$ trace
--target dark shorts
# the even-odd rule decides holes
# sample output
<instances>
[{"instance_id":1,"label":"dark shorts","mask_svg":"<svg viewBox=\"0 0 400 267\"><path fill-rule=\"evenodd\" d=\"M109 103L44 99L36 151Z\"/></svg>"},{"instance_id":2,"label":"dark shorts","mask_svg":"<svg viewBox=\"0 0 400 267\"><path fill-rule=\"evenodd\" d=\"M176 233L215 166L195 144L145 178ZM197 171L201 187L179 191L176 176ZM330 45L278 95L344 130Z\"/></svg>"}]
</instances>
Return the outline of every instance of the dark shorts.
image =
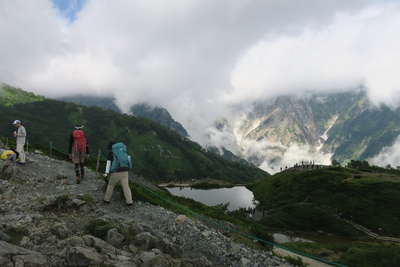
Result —
<instances>
[{"instance_id":1,"label":"dark shorts","mask_svg":"<svg viewBox=\"0 0 400 267\"><path fill-rule=\"evenodd\" d=\"M72 161L75 165L76 164L84 163L87 156L88 155L84 152L72 152Z\"/></svg>"}]
</instances>

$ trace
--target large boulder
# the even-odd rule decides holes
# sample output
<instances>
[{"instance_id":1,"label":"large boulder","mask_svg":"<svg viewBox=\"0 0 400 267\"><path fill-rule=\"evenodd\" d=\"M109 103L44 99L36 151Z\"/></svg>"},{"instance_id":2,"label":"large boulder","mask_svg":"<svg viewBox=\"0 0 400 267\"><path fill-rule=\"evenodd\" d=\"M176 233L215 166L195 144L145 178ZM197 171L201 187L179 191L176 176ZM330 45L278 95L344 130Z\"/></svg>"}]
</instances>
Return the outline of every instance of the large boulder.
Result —
<instances>
[{"instance_id":1,"label":"large boulder","mask_svg":"<svg viewBox=\"0 0 400 267\"><path fill-rule=\"evenodd\" d=\"M106 241L116 247L120 247L125 239L123 235L119 233L117 229L115 228L111 228L107 233L106 237Z\"/></svg>"},{"instance_id":2,"label":"large boulder","mask_svg":"<svg viewBox=\"0 0 400 267\"><path fill-rule=\"evenodd\" d=\"M5 233L1 231L0 232L0 240L3 241L9 242L11 239L11 237Z\"/></svg>"},{"instance_id":3,"label":"large boulder","mask_svg":"<svg viewBox=\"0 0 400 267\"><path fill-rule=\"evenodd\" d=\"M101 239L98 238L90 235L86 235L82 237L86 245L94 248L102 253L107 254L117 254L117 250L118 251L115 247Z\"/></svg>"},{"instance_id":4,"label":"large boulder","mask_svg":"<svg viewBox=\"0 0 400 267\"><path fill-rule=\"evenodd\" d=\"M155 248L158 249L167 254L169 254L174 257L179 257L181 253L179 249L166 239L161 239L157 237L154 236L148 232L142 232L144 233L137 234L133 240L133 244L140 249L143 250L147 251Z\"/></svg>"},{"instance_id":5,"label":"large boulder","mask_svg":"<svg viewBox=\"0 0 400 267\"><path fill-rule=\"evenodd\" d=\"M48 266L46 257L41 254L40 253L23 248L13 245L4 241L0 241L0 266L5 266L16 267L14 266L22 267L26 266L33 267L43 267Z\"/></svg>"},{"instance_id":6,"label":"large boulder","mask_svg":"<svg viewBox=\"0 0 400 267\"><path fill-rule=\"evenodd\" d=\"M7 180L11 179L14 176L15 172L15 168L14 164L7 161L0 160L0 179Z\"/></svg>"},{"instance_id":7,"label":"large boulder","mask_svg":"<svg viewBox=\"0 0 400 267\"><path fill-rule=\"evenodd\" d=\"M152 234L148 232L144 232L138 234L134 237L133 244L140 249L143 250L147 251L152 249L153 248L157 248L157 245L160 241L160 239L152 235Z\"/></svg>"},{"instance_id":8,"label":"large boulder","mask_svg":"<svg viewBox=\"0 0 400 267\"><path fill-rule=\"evenodd\" d=\"M51 229L51 232L55 235L60 239L64 239L68 237L70 234L70 232L65 224L60 223L56 223Z\"/></svg>"},{"instance_id":9,"label":"large boulder","mask_svg":"<svg viewBox=\"0 0 400 267\"><path fill-rule=\"evenodd\" d=\"M105 262L106 258L102 255L97 252L94 248L74 247L70 247L65 250L65 259L68 267L69 266L84 266L99 265Z\"/></svg>"}]
</instances>

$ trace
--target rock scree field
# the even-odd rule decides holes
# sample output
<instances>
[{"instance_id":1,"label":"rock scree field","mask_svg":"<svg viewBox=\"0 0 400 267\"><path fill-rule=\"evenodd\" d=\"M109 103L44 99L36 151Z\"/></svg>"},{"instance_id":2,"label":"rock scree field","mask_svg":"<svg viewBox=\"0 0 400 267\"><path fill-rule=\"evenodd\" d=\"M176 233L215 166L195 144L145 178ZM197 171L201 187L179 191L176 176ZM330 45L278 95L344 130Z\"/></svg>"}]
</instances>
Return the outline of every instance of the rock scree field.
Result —
<instances>
[{"instance_id":1,"label":"rock scree field","mask_svg":"<svg viewBox=\"0 0 400 267\"><path fill-rule=\"evenodd\" d=\"M233 241L230 238L197 220L181 216L164 208L136 200L133 207L127 207L124 203L122 193L117 189L110 205L102 203L104 182L92 170L87 170L87 175L81 184L75 184L72 164L51 158L41 153L29 153L29 163L25 166L14 166L14 174L10 177L0 177L0 266L183 266L293 266L284 260L274 255L269 251L255 249Z\"/></svg>"}]
</instances>

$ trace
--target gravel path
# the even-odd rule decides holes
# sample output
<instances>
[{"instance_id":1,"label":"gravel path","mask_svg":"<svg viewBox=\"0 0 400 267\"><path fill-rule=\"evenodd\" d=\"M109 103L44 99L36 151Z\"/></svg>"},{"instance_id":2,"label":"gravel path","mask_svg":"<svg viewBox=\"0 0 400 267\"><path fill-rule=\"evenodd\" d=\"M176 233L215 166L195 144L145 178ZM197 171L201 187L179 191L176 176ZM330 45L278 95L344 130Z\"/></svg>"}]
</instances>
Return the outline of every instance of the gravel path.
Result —
<instances>
[{"instance_id":1,"label":"gravel path","mask_svg":"<svg viewBox=\"0 0 400 267\"><path fill-rule=\"evenodd\" d=\"M129 225L133 223L142 231L163 244L161 248L169 247L160 253L157 246L142 247L142 243L134 240L129 244L126 234L118 246L118 257L104 253L97 257L108 256L107 261L113 262L114 266L157 266L164 266L167 260L171 262L170 266L291 266L271 252L253 249L232 241L228 237L196 220L188 218L182 223L177 223L176 219L178 215L161 207L141 202L135 202L134 207L127 207L124 203L121 192L114 192L112 203L108 205L102 202L104 181L97 178L94 172L87 170L86 178L79 184L75 184L73 164L63 161L55 160L41 154L32 153L28 155L31 162L24 166L16 166L13 178L6 180L0 180L0 240L2 231L17 228L27 229L16 242L21 247L41 253L47 258L48 264L42 266L56 266L62 264L66 266L76 266L71 263L77 256L72 257L68 246L75 246L78 239L87 235L84 226L95 219L101 219L123 225ZM49 210L43 209L57 203L57 197L68 195L72 208L65 211ZM82 248L79 255L86 255L88 243ZM149 264L156 259L165 263L157 265ZM188 259L199 259L190 265L186 265ZM56 227L64 229L65 234L60 234ZM93 201L85 200L89 196ZM99 260L93 256L93 261ZM106 241L113 243L112 239ZM151 258L148 253L153 253ZM141 249L134 249L135 246ZM175 253L170 251L180 251Z\"/></svg>"}]
</instances>

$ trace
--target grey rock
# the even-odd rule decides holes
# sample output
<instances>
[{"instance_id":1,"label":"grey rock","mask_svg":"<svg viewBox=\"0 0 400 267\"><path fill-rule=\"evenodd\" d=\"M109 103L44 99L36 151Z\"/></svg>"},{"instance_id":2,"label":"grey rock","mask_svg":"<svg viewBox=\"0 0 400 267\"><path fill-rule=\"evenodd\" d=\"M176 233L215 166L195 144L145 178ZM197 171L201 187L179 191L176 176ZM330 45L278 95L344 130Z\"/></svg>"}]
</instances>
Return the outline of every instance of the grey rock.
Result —
<instances>
[{"instance_id":1,"label":"grey rock","mask_svg":"<svg viewBox=\"0 0 400 267\"><path fill-rule=\"evenodd\" d=\"M58 238L63 239L67 238L70 234L70 232L66 226L65 224L57 223L59 224L56 224L51 228L51 232L58 237Z\"/></svg>"},{"instance_id":2,"label":"grey rock","mask_svg":"<svg viewBox=\"0 0 400 267\"><path fill-rule=\"evenodd\" d=\"M204 231L203 230L202 235L207 238L208 237L211 235L212 235L212 231L211 231L207 230L209 231Z\"/></svg>"},{"instance_id":3,"label":"grey rock","mask_svg":"<svg viewBox=\"0 0 400 267\"><path fill-rule=\"evenodd\" d=\"M139 224L134 222L130 222L122 225L122 233L125 237L127 239L131 239L136 235L140 233L144 232L143 226Z\"/></svg>"},{"instance_id":4,"label":"grey rock","mask_svg":"<svg viewBox=\"0 0 400 267\"><path fill-rule=\"evenodd\" d=\"M59 246L63 247L67 247L67 246L71 247L80 246L85 246L85 242L82 237L77 236L73 236L71 237L60 242L59 241Z\"/></svg>"},{"instance_id":5,"label":"grey rock","mask_svg":"<svg viewBox=\"0 0 400 267\"><path fill-rule=\"evenodd\" d=\"M3 241L9 242L11 240L10 236L5 233L1 231L0 232L0 240Z\"/></svg>"},{"instance_id":6,"label":"grey rock","mask_svg":"<svg viewBox=\"0 0 400 267\"><path fill-rule=\"evenodd\" d=\"M87 235L83 236L83 240L84 240L86 245L92 247L96 248L96 250L100 251L103 253L105 253L116 254L117 250L115 247L99 238L90 235Z\"/></svg>"},{"instance_id":7,"label":"grey rock","mask_svg":"<svg viewBox=\"0 0 400 267\"><path fill-rule=\"evenodd\" d=\"M133 244L142 250L146 250L146 251L157 247L157 244L160 240L148 232L142 232L144 233L137 234L134 239Z\"/></svg>"},{"instance_id":8,"label":"grey rock","mask_svg":"<svg viewBox=\"0 0 400 267\"><path fill-rule=\"evenodd\" d=\"M279 233L275 233L272 235L274 242L281 244L291 242L291 238L289 236Z\"/></svg>"},{"instance_id":9,"label":"grey rock","mask_svg":"<svg viewBox=\"0 0 400 267\"><path fill-rule=\"evenodd\" d=\"M26 247L26 246L30 245L30 241L31 241L29 237L28 236L24 236L21 240L20 242L20 246Z\"/></svg>"},{"instance_id":10,"label":"grey rock","mask_svg":"<svg viewBox=\"0 0 400 267\"><path fill-rule=\"evenodd\" d=\"M86 204L86 201L81 200L76 198L77 199L73 199L72 202L76 207L80 207L85 204Z\"/></svg>"},{"instance_id":11,"label":"grey rock","mask_svg":"<svg viewBox=\"0 0 400 267\"><path fill-rule=\"evenodd\" d=\"M134 244L130 244L128 248L130 249L128 250L134 254L137 254L139 250Z\"/></svg>"},{"instance_id":12,"label":"grey rock","mask_svg":"<svg viewBox=\"0 0 400 267\"><path fill-rule=\"evenodd\" d=\"M145 251L140 254L139 259L143 262L148 262L157 256L156 253L155 253L151 251Z\"/></svg>"},{"instance_id":13,"label":"grey rock","mask_svg":"<svg viewBox=\"0 0 400 267\"><path fill-rule=\"evenodd\" d=\"M181 262L181 267L211 267L212 265L213 264L204 257L199 257L201 258L189 259L182 259Z\"/></svg>"},{"instance_id":14,"label":"grey rock","mask_svg":"<svg viewBox=\"0 0 400 267\"><path fill-rule=\"evenodd\" d=\"M103 255L99 254L96 250L92 248L76 247L69 247L71 248L67 248L65 252L65 256L66 262L68 266L86 266L100 264L104 263L106 259Z\"/></svg>"},{"instance_id":15,"label":"grey rock","mask_svg":"<svg viewBox=\"0 0 400 267\"><path fill-rule=\"evenodd\" d=\"M158 238L147 232L143 232L135 236L135 238L133 242L133 244L142 250L148 251L154 248L160 249L164 253L172 255L174 257L178 257L181 255L181 251L179 249L166 239L162 239Z\"/></svg>"},{"instance_id":16,"label":"grey rock","mask_svg":"<svg viewBox=\"0 0 400 267\"><path fill-rule=\"evenodd\" d=\"M13 262L14 260L15 267L20 267L18 266L25 267L41 267L48 266L46 258L44 256L38 257L39 256L34 254L31 254L27 255L18 255L13 257Z\"/></svg>"},{"instance_id":17,"label":"grey rock","mask_svg":"<svg viewBox=\"0 0 400 267\"><path fill-rule=\"evenodd\" d=\"M10 258L6 257L4 257L0 256L0 266L5 267L14 267L14 263L12 262Z\"/></svg>"},{"instance_id":18,"label":"grey rock","mask_svg":"<svg viewBox=\"0 0 400 267\"><path fill-rule=\"evenodd\" d=\"M242 267L243 266L250 266L251 262L250 260L244 257L242 257L240 261Z\"/></svg>"},{"instance_id":19,"label":"grey rock","mask_svg":"<svg viewBox=\"0 0 400 267\"><path fill-rule=\"evenodd\" d=\"M10 264L4 259L9 259L12 265L12 261L16 264L11 266L22 266L43 267L47 266L47 261L46 257L41 254L40 253L23 248L10 244L4 241L0 241L0 262L4 262L4 266L8 266ZM10 255L13 257L10 259Z\"/></svg>"},{"instance_id":20,"label":"grey rock","mask_svg":"<svg viewBox=\"0 0 400 267\"><path fill-rule=\"evenodd\" d=\"M123 235L119 233L117 229L116 228L112 228L107 232L106 241L116 247L120 247L125 239Z\"/></svg>"}]
</instances>

